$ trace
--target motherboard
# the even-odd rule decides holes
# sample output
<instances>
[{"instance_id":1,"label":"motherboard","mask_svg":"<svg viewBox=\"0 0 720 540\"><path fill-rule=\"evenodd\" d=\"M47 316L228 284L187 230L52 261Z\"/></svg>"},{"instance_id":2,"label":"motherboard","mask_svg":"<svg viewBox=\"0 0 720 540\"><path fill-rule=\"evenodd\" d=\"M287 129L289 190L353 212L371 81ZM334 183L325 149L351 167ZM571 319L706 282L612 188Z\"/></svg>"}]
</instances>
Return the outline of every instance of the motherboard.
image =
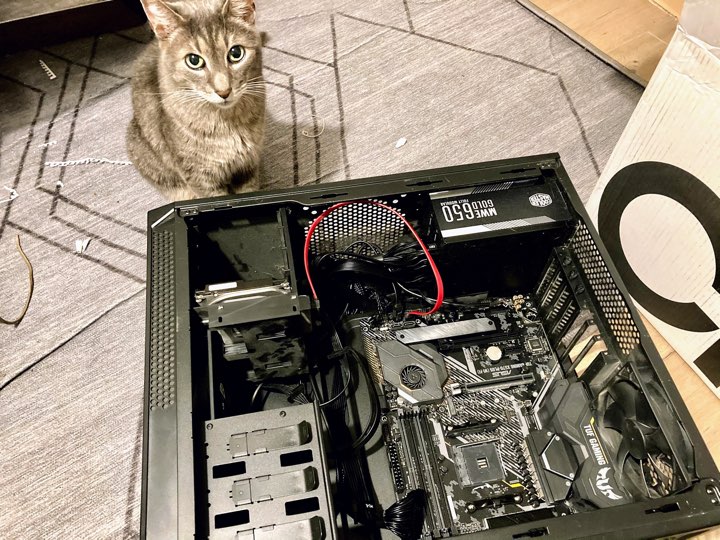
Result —
<instances>
[{"instance_id":1,"label":"motherboard","mask_svg":"<svg viewBox=\"0 0 720 540\"><path fill-rule=\"evenodd\" d=\"M542 326L530 318L532 304L523 300L522 307L508 299L490 302L484 307L469 309L461 308L436 314L418 322L397 322L368 319L362 323L365 349L376 380L383 388L388 405L382 428L393 481L398 500L415 489L425 490L427 500L423 538L439 538L484 530L508 516L525 512L551 512L528 454L526 438L535 427L531 413L533 405L556 372L557 361Z\"/></svg>"}]
</instances>

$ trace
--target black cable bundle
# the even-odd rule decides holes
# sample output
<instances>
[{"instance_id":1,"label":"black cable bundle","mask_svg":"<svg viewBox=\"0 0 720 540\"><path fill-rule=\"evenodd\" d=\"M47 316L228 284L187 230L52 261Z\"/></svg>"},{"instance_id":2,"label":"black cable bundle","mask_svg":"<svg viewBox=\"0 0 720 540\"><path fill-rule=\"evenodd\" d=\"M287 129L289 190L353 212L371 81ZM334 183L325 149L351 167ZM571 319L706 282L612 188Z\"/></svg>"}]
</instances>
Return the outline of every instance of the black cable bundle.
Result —
<instances>
[{"instance_id":1,"label":"black cable bundle","mask_svg":"<svg viewBox=\"0 0 720 540\"><path fill-rule=\"evenodd\" d=\"M417 540L421 535L425 517L426 497L425 491L421 489L416 489L411 491L402 499L387 508L384 514L384 528L392 532L403 540Z\"/></svg>"},{"instance_id":2,"label":"black cable bundle","mask_svg":"<svg viewBox=\"0 0 720 540\"><path fill-rule=\"evenodd\" d=\"M364 446L363 439L369 438L365 433L372 435L373 430L366 428L363 434L351 443L350 431L346 423L347 404L338 402L327 408L326 417L329 425L338 426L333 435L333 439L341 438L344 448L339 452L335 451L337 462L337 492L339 496L338 505L343 513L351 516L358 522L366 526L374 527L378 519L374 492L366 458L364 452L356 452L355 449ZM337 392L342 386L341 378L336 376L333 382L333 391Z\"/></svg>"},{"instance_id":3,"label":"black cable bundle","mask_svg":"<svg viewBox=\"0 0 720 540\"><path fill-rule=\"evenodd\" d=\"M309 379L313 394L324 419L330 444L329 452L334 459L337 472L335 501L344 529L348 531L348 517L365 526L366 538L380 538L380 529L384 528L396 534L403 540L418 540L424 525L426 498L424 490L413 490L383 513L377 502L364 448L379 428L382 413L379 393L365 360L354 348L344 346L332 319L326 311L322 310L323 326L329 333L332 352L319 353L318 357L325 357L326 361L318 364ZM349 399L358 388L359 381L353 375L353 364L357 368L365 382L370 406L369 417L360 434L353 433L348 421L348 414L351 410Z\"/></svg>"},{"instance_id":4,"label":"black cable bundle","mask_svg":"<svg viewBox=\"0 0 720 540\"><path fill-rule=\"evenodd\" d=\"M372 280L379 280L401 282L412 286L424 283L429 283L432 277L428 260L419 246L413 243L399 243L388 249L385 253L375 252L371 255L366 254L366 249L357 250L349 249L344 251L324 253L313 259L314 272L325 273L336 279L345 279L349 281L362 277Z\"/></svg>"},{"instance_id":5,"label":"black cable bundle","mask_svg":"<svg viewBox=\"0 0 720 540\"><path fill-rule=\"evenodd\" d=\"M335 459L337 472L336 501L336 508L340 513L343 524L347 528L347 516L352 517L355 521L368 527L377 538L381 518L376 501L365 453L358 450L363 448L379 428L381 412L378 394L368 368L356 352L351 348L343 346L337 333L330 320L325 318L332 335L333 352L327 356L328 363L323 370L319 365L317 371L310 379L314 395L325 421L330 442L330 454ZM361 433L355 436L349 426L347 418L349 409L348 398L357 388L350 365L351 361L356 364L367 384L371 406L370 417ZM321 387L316 378L319 374L323 383ZM330 389L326 387L325 381L329 382Z\"/></svg>"},{"instance_id":6,"label":"black cable bundle","mask_svg":"<svg viewBox=\"0 0 720 540\"><path fill-rule=\"evenodd\" d=\"M313 272L323 277L318 283L328 313L348 313L376 310L381 313L389 313L398 299L396 283L407 287L428 290L434 276L427 258L418 244L410 242L396 244L383 253L378 246L362 241L356 241L343 251L323 253L312 260Z\"/></svg>"},{"instance_id":7,"label":"black cable bundle","mask_svg":"<svg viewBox=\"0 0 720 540\"><path fill-rule=\"evenodd\" d=\"M410 491L404 498L387 508L381 518L378 511L371 479L365 454L357 451L369 441L379 425L380 412L379 399L370 374L362 359L352 348L344 348L334 354L339 355L344 354L355 359L363 372L371 395L371 408L370 419L362 433L353 442L346 422L347 404L347 384L343 377L342 370L337 370L332 382L332 397L321 403L333 447L331 451L336 456L337 478L337 506L346 525L346 515L352 516L356 521L373 529L384 528L394 533L402 540L416 540L420 537L424 523L426 503L426 492L421 489Z\"/></svg>"},{"instance_id":8,"label":"black cable bundle","mask_svg":"<svg viewBox=\"0 0 720 540\"><path fill-rule=\"evenodd\" d=\"M408 243L399 243L393 246L384 253L382 259L385 264L392 265L403 268L403 279L396 280L408 286L419 286L431 283L432 277L429 261L418 244L412 242Z\"/></svg>"}]
</instances>

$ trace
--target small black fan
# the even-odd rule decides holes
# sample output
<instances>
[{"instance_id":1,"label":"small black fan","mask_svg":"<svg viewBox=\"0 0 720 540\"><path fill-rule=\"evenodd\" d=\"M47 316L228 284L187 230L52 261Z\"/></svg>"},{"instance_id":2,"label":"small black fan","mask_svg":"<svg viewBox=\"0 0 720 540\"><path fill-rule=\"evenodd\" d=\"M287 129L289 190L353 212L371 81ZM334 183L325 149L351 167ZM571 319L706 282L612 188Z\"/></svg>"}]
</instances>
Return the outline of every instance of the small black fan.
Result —
<instances>
[{"instance_id":1,"label":"small black fan","mask_svg":"<svg viewBox=\"0 0 720 540\"><path fill-rule=\"evenodd\" d=\"M643 498L665 496L673 490L674 477L670 450L647 399L635 383L627 379L620 379L609 387L605 411L601 415L601 426L621 434L617 444L617 437L609 437L607 432L604 439L616 439L612 447L617 448L615 462L618 470L622 472L625 487L635 495ZM629 481L632 487L628 486Z\"/></svg>"},{"instance_id":2,"label":"small black fan","mask_svg":"<svg viewBox=\"0 0 720 540\"><path fill-rule=\"evenodd\" d=\"M400 378L403 385L412 390L418 390L424 387L427 382L427 376L422 367L412 364L404 367L400 373Z\"/></svg>"}]
</instances>

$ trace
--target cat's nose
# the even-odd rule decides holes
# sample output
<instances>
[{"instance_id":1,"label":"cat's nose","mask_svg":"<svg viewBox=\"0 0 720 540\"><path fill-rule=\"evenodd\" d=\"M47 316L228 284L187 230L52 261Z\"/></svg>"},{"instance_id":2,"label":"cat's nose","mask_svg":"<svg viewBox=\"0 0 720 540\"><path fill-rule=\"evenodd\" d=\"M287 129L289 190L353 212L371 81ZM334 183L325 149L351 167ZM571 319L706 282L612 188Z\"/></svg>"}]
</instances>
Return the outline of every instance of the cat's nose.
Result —
<instances>
[{"instance_id":1,"label":"cat's nose","mask_svg":"<svg viewBox=\"0 0 720 540\"><path fill-rule=\"evenodd\" d=\"M223 89L219 89L215 90L216 94L220 96L221 98L225 99L229 96L231 92L231 88L227 88Z\"/></svg>"}]
</instances>

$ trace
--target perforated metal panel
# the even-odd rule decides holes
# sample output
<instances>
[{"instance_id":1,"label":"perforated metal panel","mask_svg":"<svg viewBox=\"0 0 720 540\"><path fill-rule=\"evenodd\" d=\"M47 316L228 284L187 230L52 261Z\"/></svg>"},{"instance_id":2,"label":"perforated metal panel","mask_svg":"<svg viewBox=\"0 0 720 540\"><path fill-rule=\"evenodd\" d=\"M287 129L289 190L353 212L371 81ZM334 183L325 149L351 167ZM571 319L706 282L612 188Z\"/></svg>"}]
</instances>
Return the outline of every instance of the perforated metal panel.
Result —
<instances>
[{"instance_id":1,"label":"perforated metal panel","mask_svg":"<svg viewBox=\"0 0 720 540\"><path fill-rule=\"evenodd\" d=\"M586 226L582 223L578 228L571 242L574 251L608 322L620 349L626 355L633 351L640 343L640 334L635 324L625 301L617 288L611 275L605 264L595 243Z\"/></svg>"},{"instance_id":2,"label":"perforated metal panel","mask_svg":"<svg viewBox=\"0 0 720 540\"><path fill-rule=\"evenodd\" d=\"M152 232L152 266L150 330L150 410L165 409L175 404L175 340L174 323L175 319L174 254L174 235L170 232Z\"/></svg>"},{"instance_id":3,"label":"perforated metal panel","mask_svg":"<svg viewBox=\"0 0 720 540\"><path fill-rule=\"evenodd\" d=\"M399 218L387 210L380 207L364 204L354 204L337 209L322 220L314 232L310 247L311 253L316 254L331 252L342 251L357 241L364 241L379 246L383 251L398 243L403 232L404 225ZM399 211L393 204L383 200L376 201L392 207ZM314 216L322 212L318 210L312 210ZM312 223L305 228L306 235L308 230Z\"/></svg>"},{"instance_id":4,"label":"perforated metal panel","mask_svg":"<svg viewBox=\"0 0 720 540\"><path fill-rule=\"evenodd\" d=\"M205 422L205 431L208 501L207 507L210 529L202 538L214 540L259 540L263 538L287 540L333 539L334 535L330 488L321 433L319 410L315 403L209 420ZM294 505L314 499L317 506L303 510L301 515L290 510ZM307 528L298 527L299 520L311 520L319 521L316 534L312 534ZM236 522L227 524L233 518L237 518Z\"/></svg>"}]
</instances>

